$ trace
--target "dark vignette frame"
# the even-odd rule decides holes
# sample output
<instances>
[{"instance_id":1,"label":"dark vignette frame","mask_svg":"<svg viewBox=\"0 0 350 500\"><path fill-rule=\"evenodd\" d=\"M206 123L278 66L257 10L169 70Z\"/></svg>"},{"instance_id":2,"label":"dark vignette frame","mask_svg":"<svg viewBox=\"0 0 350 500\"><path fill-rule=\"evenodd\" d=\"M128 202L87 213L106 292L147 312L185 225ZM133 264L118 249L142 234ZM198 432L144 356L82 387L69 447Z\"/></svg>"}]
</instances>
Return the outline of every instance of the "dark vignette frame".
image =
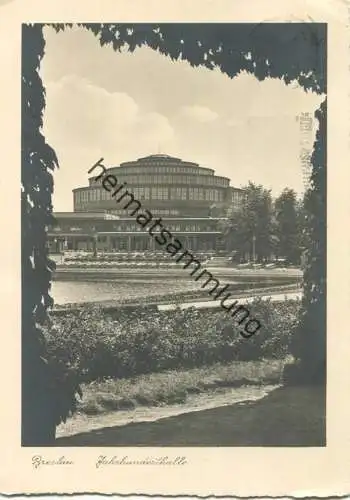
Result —
<instances>
[{"instance_id":1,"label":"dark vignette frame","mask_svg":"<svg viewBox=\"0 0 350 500\"><path fill-rule=\"evenodd\" d=\"M22 92L21 193L22 239L21 243L22 289L22 446L52 446L55 439L55 429L75 407L75 394L80 391L78 381L71 377L60 377L46 358L45 340L41 328L53 303L49 292L54 263L49 259L46 244L46 227L53 222L52 208L53 172L59 165L57 155L42 135L43 115L45 107L45 89L39 74L40 63L45 52L44 26L52 26L57 32L72 27L72 24L33 24L22 24ZM319 94L326 94L327 24L315 23L203 24L79 24L79 26L93 32L102 46L110 44L117 53L125 44L131 52L144 44L175 61L181 57L193 66L217 67L231 79L245 69L260 80L270 77L282 79L287 85L295 80L306 90L311 90ZM285 383L326 384L326 122L326 98L314 115L320 122L311 160L312 164L311 184L306 196L308 249L303 284L302 313L292 349L298 363L285 375Z\"/></svg>"}]
</instances>

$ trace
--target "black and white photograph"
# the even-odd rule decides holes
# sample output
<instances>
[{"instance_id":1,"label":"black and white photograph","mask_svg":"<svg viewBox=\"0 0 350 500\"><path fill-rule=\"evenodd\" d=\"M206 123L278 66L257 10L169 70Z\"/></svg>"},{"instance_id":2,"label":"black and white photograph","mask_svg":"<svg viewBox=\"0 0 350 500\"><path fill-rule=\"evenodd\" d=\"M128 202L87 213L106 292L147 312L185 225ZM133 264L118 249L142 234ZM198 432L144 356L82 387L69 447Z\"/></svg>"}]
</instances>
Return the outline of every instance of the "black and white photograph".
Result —
<instances>
[{"instance_id":1,"label":"black and white photograph","mask_svg":"<svg viewBox=\"0 0 350 500\"><path fill-rule=\"evenodd\" d=\"M266 23L162 23L52 24L26 23L22 25L22 206L21 225L22 299L22 447L326 447L326 241L327 169L326 164L327 24L314 22ZM114 450L115 457L99 456L97 466L129 459ZM184 457L174 457L179 466Z\"/></svg>"},{"instance_id":2,"label":"black and white photograph","mask_svg":"<svg viewBox=\"0 0 350 500\"><path fill-rule=\"evenodd\" d=\"M349 173L350 129L350 8L339 0L241 0L161 0L103 0L99 2L27 0L0 0L0 54L3 70L0 80L3 175L0 184L1 235L1 296L4 355L0 368L2 396L0 493L9 496L107 496L139 498L320 498L347 495L350 489L349 373L350 343L347 327L350 291Z\"/></svg>"}]
</instances>

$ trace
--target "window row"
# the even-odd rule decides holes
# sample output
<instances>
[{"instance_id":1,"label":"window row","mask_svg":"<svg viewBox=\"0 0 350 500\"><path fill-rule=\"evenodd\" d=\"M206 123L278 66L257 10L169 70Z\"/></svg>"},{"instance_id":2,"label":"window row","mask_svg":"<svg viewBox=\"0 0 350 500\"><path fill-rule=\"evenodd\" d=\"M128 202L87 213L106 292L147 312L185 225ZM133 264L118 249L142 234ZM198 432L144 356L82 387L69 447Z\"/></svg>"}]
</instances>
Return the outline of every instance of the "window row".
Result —
<instances>
[{"instance_id":1,"label":"window row","mask_svg":"<svg viewBox=\"0 0 350 500\"><path fill-rule=\"evenodd\" d=\"M179 211L178 210L174 210L156 209L152 209L152 214L155 215L164 215L162 216L171 215L175 215L175 216L179 215ZM125 209L121 210L111 210L110 213L117 215L125 215Z\"/></svg>"},{"instance_id":2,"label":"window row","mask_svg":"<svg viewBox=\"0 0 350 500\"><path fill-rule=\"evenodd\" d=\"M185 188L179 187L175 188L161 187L136 187L128 186L125 190L121 190L113 199L119 199L126 190L134 195L135 199L140 200L188 200L223 201L224 192L211 189L210 190L201 188ZM74 193L74 198L75 204L79 205L88 202L97 202L103 200L108 200L112 199L112 193L104 189L90 189L88 190L78 191ZM127 197L123 198L127 200Z\"/></svg>"},{"instance_id":3,"label":"window row","mask_svg":"<svg viewBox=\"0 0 350 500\"><path fill-rule=\"evenodd\" d=\"M175 184L203 185L223 187L228 187L230 180L219 177L198 175L197 177L183 176L151 175L143 175L139 176L127 175L119 175L115 174L119 185L125 182L128 184L137 184L141 185L148 184L163 184L168 185ZM92 180L91 182L91 186L97 184L101 185L103 180L102 178L96 182Z\"/></svg>"},{"instance_id":4,"label":"window row","mask_svg":"<svg viewBox=\"0 0 350 500\"><path fill-rule=\"evenodd\" d=\"M209 226L205 226L197 224L192 224L184 225L178 224L163 224L163 228L170 231L185 232L193 232L210 231L214 230ZM140 231L144 230L141 225L137 224L131 224L121 225L113 227L113 231L119 232ZM155 233L160 232L160 228L155 227L154 230ZM72 227L70 230L73 231Z\"/></svg>"},{"instance_id":5,"label":"window row","mask_svg":"<svg viewBox=\"0 0 350 500\"><path fill-rule=\"evenodd\" d=\"M131 174L141 174L145 173L145 168L150 173L157 173L161 174L168 173L183 173L195 175L211 175L211 170L206 170L202 168L183 167L175 166L169 167L161 166L157 167L156 165L155 167L153 161L152 164L148 164L145 162L142 167L122 167L124 166L119 167L124 173Z\"/></svg>"},{"instance_id":6,"label":"window row","mask_svg":"<svg viewBox=\"0 0 350 500\"><path fill-rule=\"evenodd\" d=\"M189 224L179 223L175 223L165 224L163 221L163 227L171 231L186 232L192 232L211 231L214 229L209 224L187 223ZM139 224L135 223L119 223L112 226L98 227L95 228L95 231L114 231L119 232L138 231L142 231L143 229ZM57 226L50 228L50 232L76 232L93 233L93 228L89 225L84 225L84 227L73 227L66 224L61 225L63 226ZM159 228L155 227L154 232L159 232Z\"/></svg>"},{"instance_id":7,"label":"window row","mask_svg":"<svg viewBox=\"0 0 350 500\"><path fill-rule=\"evenodd\" d=\"M245 196L243 192L239 191L233 191L232 194L232 203L235 208L237 208L242 204L244 197Z\"/></svg>"}]
</instances>

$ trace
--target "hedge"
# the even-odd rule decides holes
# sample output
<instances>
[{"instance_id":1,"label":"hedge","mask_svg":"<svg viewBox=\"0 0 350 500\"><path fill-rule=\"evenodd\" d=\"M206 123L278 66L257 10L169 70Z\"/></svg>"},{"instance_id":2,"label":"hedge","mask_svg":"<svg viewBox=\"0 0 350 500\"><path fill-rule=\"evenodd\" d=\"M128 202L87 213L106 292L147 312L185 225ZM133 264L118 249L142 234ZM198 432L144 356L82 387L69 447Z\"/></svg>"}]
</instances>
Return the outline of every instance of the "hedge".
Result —
<instances>
[{"instance_id":1,"label":"hedge","mask_svg":"<svg viewBox=\"0 0 350 500\"><path fill-rule=\"evenodd\" d=\"M115 313L107 312L98 307L85 307L54 318L45 328L49 356L57 371L57 376L61 373L74 375L81 383L112 377L122 378L170 369L189 368L236 360L248 361L266 358L284 358L288 353L293 332L297 324L300 302L288 300L278 303L257 299L249 307L251 316L259 319L263 326L252 338L244 339L240 334L240 327L225 311L201 310L192 309L161 312L149 311L146 307L134 312L127 311L122 309Z\"/></svg>"}]
</instances>

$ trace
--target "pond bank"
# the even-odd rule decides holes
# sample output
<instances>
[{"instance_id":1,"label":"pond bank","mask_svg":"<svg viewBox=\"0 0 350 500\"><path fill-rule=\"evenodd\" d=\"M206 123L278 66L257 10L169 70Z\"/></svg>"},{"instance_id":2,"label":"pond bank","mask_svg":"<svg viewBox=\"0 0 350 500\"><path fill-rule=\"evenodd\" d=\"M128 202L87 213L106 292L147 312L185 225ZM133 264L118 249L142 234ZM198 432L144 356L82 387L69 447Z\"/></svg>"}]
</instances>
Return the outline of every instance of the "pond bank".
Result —
<instances>
[{"instance_id":1,"label":"pond bank","mask_svg":"<svg viewBox=\"0 0 350 500\"><path fill-rule=\"evenodd\" d=\"M232 446L304 447L326 447L326 407L325 388L321 386L301 386L299 387L282 387L272 391L266 396L259 400L188 413L158 420L153 422L134 423L95 430L57 439L56 446L60 447L65 446L170 446L221 446L225 447Z\"/></svg>"},{"instance_id":2,"label":"pond bank","mask_svg":"<svg viewBox=\"0 0 350 500\"><path fill-rule=\"evenodd\" d=\"M208 303L208 308L219 308L220 301L208 300L208 292L204 290L196 291L185 291L181 293L163 294L161 296L155 295L136 300L131 298L122 300L105 300L86 302L59 304L52 310L53 314L62 314L66 311L88 306L101 307L106 311L113 311L117 309L138 309L142 306L156 310L161 310L163 306L173 308L175 303L179 305L184 304L188 307L196 307L196 303L201 303L202 307L206 307L205 303ZM252 296L256 297L276 296L281 295L283 301L285 296L292 299L300 295L300 286L297 282L292 284L284 284L273 286L268 286L261 288L253 288L244 290L232 290L231 294L231 298L251 300ZM231 291L229 287L227 291Z\"/></svg>"},{"instance_id":3,"label":"pond bank","mask_svg":"<svg viewBox=\"0 0 350 500\"><path fill-rule=\"evenodd\" d=\"M131 278L135 279L154 278L161 278L166 279L170 277L177 277L183 279L192 279L190 275L190 270L179 267L161 267L157 268L145 267L139 268L135 266L131 268L121 267L90 267L58 266L53 274L53 279L58 280L64 280L79 279L83 280L90 279L94 280L99 279ZM205 269L210 272L214 277L218 277L222 279L261 279L274 279L297 278L301 279L302 275L302 271L296 268L268 269L246 269L219 267L211 268L208 265Z\"/></svg>"}]
</instances>

